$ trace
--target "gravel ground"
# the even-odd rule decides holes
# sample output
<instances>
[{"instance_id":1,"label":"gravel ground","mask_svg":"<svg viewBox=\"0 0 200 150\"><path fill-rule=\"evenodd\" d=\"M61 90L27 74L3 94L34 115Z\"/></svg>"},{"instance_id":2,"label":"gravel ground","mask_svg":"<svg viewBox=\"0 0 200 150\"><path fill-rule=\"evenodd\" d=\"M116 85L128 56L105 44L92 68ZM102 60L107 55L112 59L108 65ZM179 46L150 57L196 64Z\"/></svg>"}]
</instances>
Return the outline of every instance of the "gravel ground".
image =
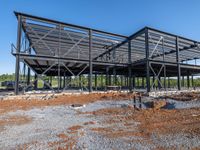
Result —
<instances>
[{"instance_id":1,"label":"gravel ground","mask_svg":"<svg viewBox=\"0 0 200 150\"><path fill-rule=\"evenodd\" d=\"M128 100L124 101L99 101L92 103L87 104L86 107L76 110L67 105L42 107L43 108L35 108L28 110L20 110L13 112L6 113L0 116L0 119L4 119L13 116L25 116L31 118L31 122L26 123L18 125L16 124L12 124L4 125L0 132L0 149L10 150L11 149L18 149L23 148L26 143L26 149L56 149L63 143L50 147L48 143L53 143L58 142L62 140L58 135L63 133L70 137L74 138L78 136L77 143L73 149L87 149L91 150L96 149L100 150L107 149L132 149L132 148L140 150L141 149L154 149L158 147L156 146L169 147L173 146L176 148L180 148L180 145L184 145L180 149L190 149L190 147L200 147L200 137L188 137L184 135L179 134L168 136L163 136L151 135L152 142L146 142L145 139L137 137L128 137L112 139L96 133L90 130L91 127L105 127L105 124L101 123L105 119L100 116L93 116L89 114L79 113L82 112L95 111L99 109L105 108L116 107L126 107L133 104L133 101ZM200 100L193 101L183 102L166 99L170 104L167 108L176 108L180 109L183 108L200 107ZM73 134L69 134L68 129L69 128L78 125L83 126L78 132ZM83 125L87 122L95 122L95 124ZM148 98L144 98L143 101L145 102L151 100ZM143 109L146 105L142 105ZM127 142L127 140L132 142ZM124 127L120 125L120 123L119 126Z\"/></svg>"}]
</instances>

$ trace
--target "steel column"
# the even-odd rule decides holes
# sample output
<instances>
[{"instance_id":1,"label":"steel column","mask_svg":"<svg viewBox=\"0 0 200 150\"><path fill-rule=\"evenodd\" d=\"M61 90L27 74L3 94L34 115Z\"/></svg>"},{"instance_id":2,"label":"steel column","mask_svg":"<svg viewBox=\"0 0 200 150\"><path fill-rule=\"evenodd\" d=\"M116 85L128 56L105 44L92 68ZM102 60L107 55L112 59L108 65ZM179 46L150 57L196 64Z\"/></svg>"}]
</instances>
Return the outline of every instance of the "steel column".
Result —
<instances>
[{"instance_id":1,"label":"steel column","mask_svg":"<svg viewBox=\"0 0 200 150\"><path fill-rule=\"evenodd\" d=\"M97 90L97 73L95 73L95 90Z\"/></svg>"},{"instance_id":2,"label":"steel column","mask_svg":"<svg viewBox=\"0 0 200 150\"><path fill-rule=\"evenodd\" d=\"M179 54L179 39L177 35L176 37L176 55L177 69L178 72L177 77L177 82L178 90L181 90L181 80L180 82L181 78L181 72L180 67Z\"/></svg>"},{"instance_id":3,"label":"steel column","mask_svg":"<svg viewBox=\"0 0 200 150\"><path fill-rule=\"evenodd\" d=\"M144 77L142 77L142 88L144 88Z\"/></svg>"},{"instance_id":4,"label":"steel column","mask_svg":"<svg viewBox=\"0 0 200 150\"><path fill-rule=\"evenodd\" d=\"M78 79L79 83L79 88L81 88L81 84L82 80L81 81L81 76L80 74Z\"/></svg>"},{"instance_id":5,"label":"steel column","mask_svg":"<svg viewBox=\"0 0 200 150\"><path fill-rule=\"evenodd\" d=\"M34 90L37 90L38 86L38 81L36 79L38 78L37 74L35 74L34 79L35 80L34 85Z\"/></svg>"},{"instance_id":6,"label":"steel column","mask_svg":"<svg viewBox=\"0 0 200 150\"><path fill-rule=\"evenodd\" d=\"M189 90L190 85L190 81L189 72L187 72L187 86Z\"/></svg>"},{"instance_id":7,"label":"steel column","mask_svg":"<svg viewBox=\"0 0 200 150\"><path fill-rule=\"evenodd\" d=\"M106 90L109 83L108 79L109 81L109 67L106 67L106 80L105 78L106 82L106 86L105 84L106 88Z\"/></svg>"},{"instance_id":8,"label":"steel column","mask_svg":"<svg viewBox=\"0 0 200 150\"><path fill-rule=\"evenodd\" d=\"M16 57L16 61L15 74L15 95L18 95L19 93L19 73L20 61L20 57L19 55L21 47L21 42L22 26L22 19L20 14L18 17L18 22L17 37L17 44L16 55L17 53Z\"/></svg>"},{"instance_id":9,"label":"steel column","mask_svg":"<svg viewBox=\"0 0 200 150\"><path fill-rule=\"evenodd\" d=\"M132 73L131 62L132 64L131 55L131 42L129 39L128 44L128 65L129 63L128 68L129 84L129 91L132 91L133 87L132 77Z\"/></svg>"},{"instance_id":10,"label":"steel column","mask_svg":"<svg viewBox=\"0 0 200 150\"><path fill-rule=\"evenodd\" d=\"M164 71L163 69L164 73L164 88L166 91L166 65L164 63ZM162 39L162 43L163 57L163 61L165 61L165 57L164 44L164 38ZM161 81L160 80L160 82L161 82Z\"/></svg>"},{"instance_id":11,"label":"steel column","mask_svg":"<svg viewBox=\"0 0 200 150\"><path fill-rule=\"evenodd\" d=\"M133 74L133 88L135 89L136 86L135 81L135 74Z\"/></svg>"},{"instance_id":12,"label":"steel column","mask_svg":"<svg viewBox=\"0 0 200 150\"><path fill-rule=\"evenodd\" d=\"M161 83L160 84L161 80L161 78L162 77L158 76L158 80L160 81L159 83L158 81L158 88L161 89L162 88Z\"/></svg>"},{"instance_id":13,"label":"steel column","mask_svg":"<svg viewBox=\"0 0 200 150\"><path fill-rule=\"evenodd\" d=\"M170 88L170 78L168 76L168 88Z\"/></svg>"},{"instance_id":14,"label":"steel column","mask_svg":"<svg viewBox=\"0 0 200 150\"><path fill-rule=\"evenodd\" d=\"M92 64L92 31L90 28L89 33L89 81L88 79L89 89L88 87L90 93L91 91L92 93L92 73L93 69Z\"/></svg>"},{"instance_id":15,"label":"steel column","mask_svg":"<svg viewBox=\"0 0 200 150\"><path fill-rule=\"evenodd\" d=\"M192 86L194 89L194 83L193 74L192 77Z\"/></svg>"},{"instance_id":16,"label":"steel column","mask_svg":"<svg viewBox=\"0 0 200 150\"><path fill-rule=\"evenodd\" d=\"M147 92L150 92L150 76L149 61L149 39L148 34L148 30L146 27L145 32L145 44L146 58L146 80Z\"/></svg>"},{"instance_id":17,"label":"steel column","mask_svg":"<svg viewBox=\"0 0 200 150\"><path fill-rule=\"evenodd\" d=\"M116 85L117 83L116 68L114 66L113 71L113 84Z\"/></svg>"},{"instance_id":18,"label":"steel column","mask_svg":"<svg viewBox=\"0 0 200 150\"><path fill-rule=\"evenodd\" d=\"M185 87L184 80L184 76L182 76L182 87Z\"/></svg>"},{"instance_id":19,"label":"steel column","mask_svg":"<svg viewBox=\"0 0 200 150\"><path fill-rule=\"evenodd\" d=\"M63 89L65 89L66 81L66 73L64 69L63 83ZM51 86L52 86L52 85L51 84Z\"/></svg>"},{"instance_id":20,"label":"steel column","mask_svg":"<svg viewBox=\"0 0 200 150\"><path fill-rule=\"evenodd\" d=\"M103 88L103 74L101 74L101 91Z\"/></svg>"}]
</instances>

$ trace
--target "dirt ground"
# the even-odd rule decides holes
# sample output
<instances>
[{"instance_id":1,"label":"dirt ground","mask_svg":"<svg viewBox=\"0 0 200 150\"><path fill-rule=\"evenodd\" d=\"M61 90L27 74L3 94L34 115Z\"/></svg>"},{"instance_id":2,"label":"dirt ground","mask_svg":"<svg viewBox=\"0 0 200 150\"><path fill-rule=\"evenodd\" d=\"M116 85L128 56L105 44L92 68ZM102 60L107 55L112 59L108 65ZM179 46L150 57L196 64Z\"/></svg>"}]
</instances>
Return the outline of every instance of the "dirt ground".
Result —
<instances>
[{"instance_id":1,"label":"dirt ground","mask_svg":"<svg viewBox=\"0 0 200 150\"><path fill-rule=\"evenodd\" d=\"M62 150L67 149L160 149L193 149L195 150L200 149L200 107L195 107L178 109L150 108L134 108L132 98L138 94L130 93L109 93L105 94L96 94L69 96L64 95L50 100L10 100L0 101L0 149L58 149ZM186 95L181 99L182 95L171 96L170 99L175 99L183 102L189 105L188 101L195 101L196 103L200 103L199 93L191 93ZM85 104L87 107L75 110L70 107L71 104ZM163 105L164 98L162 101L152 99L149 101L157 101ZM187 97L193 97L189 100Z\"/></svg>"},{"instance_id":2,"label":"dirt ground","mask_svg":"<svg viewBox=\"0 0 200 150\"><path fill-rule=\"evenodd\" d=\"M71 95L64 95L57 97L54 98L50 100L42 100L34 99L30 100L22 99L18 99L10 100L0 101L0 115L1 113L5 113L7 112L21 109L24 110L30 109L34 107L54 106L59 105L81 104L85 104L94 102L100 100L113 100L111 99L118 100L122 100L132 99L134 95L138 95L134 93L124 94L126 93L95 93L93 94L89 94Z\"/></svg>"}]
</instances>

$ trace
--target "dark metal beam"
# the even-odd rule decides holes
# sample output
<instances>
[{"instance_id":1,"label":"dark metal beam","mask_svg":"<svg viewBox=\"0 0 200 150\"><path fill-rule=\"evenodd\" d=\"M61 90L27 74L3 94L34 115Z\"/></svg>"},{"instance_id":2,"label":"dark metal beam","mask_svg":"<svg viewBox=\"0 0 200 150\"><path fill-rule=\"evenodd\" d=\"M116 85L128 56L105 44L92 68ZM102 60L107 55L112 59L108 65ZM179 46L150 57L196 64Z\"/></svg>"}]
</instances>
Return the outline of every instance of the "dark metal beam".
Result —
<instances>
[{"instance_id":1,"label":"dark metal beam","mask_svg":"<svg viewBox=\"0 0 200 150\"><path fill-rule=\"evenodd\" d=\"M133 87L132 76L132 74L131 61L132 63L131 58L131 41L129 41L128 44L128 62L129 64L128 69L129 83L129 91L132 91Z\"/></svg>"},{"instance_id":2,"label":"dark metal beam","mask_svg":"<svg viewBox=\"0 0 200 150\"><path fill-rule=\"evenodd\" d=\"M59 21L54 20L41 17L35 16L28 14L23 13L14 11L14 12L16 16L16 17L21 16L23 16L27 18L34 19L38 20L43 22L43 21L51 23L64 25L66 26L70 26L75 28L79 28L85 30L93 30L93 32L96 32L110 35L117 36L124 38L127 38L127 36L122 35L108 32L95 29L90 28L77 25L67 23Z\"/></svg>"},{"instance_id":3,"label":"dark metal beam","mask_svg":"<svg viewBox=\"0 0 200 150\"><path fill-rule=\"evenodd\" d=\"M19 93L19 73L20 61L20 57L19 55L21 47L21 42L22 26L22 20L20 15L18 18L18 22L17 37L17 43L16 56L16 60L15 75L15 95L18 95Z\"/></svg>"},{"instance_id":4,"label":"dark metal beam","mask_svg":"<svg viewBox=\"0 0 200 150\"><path fill-rule=\"evenodd\" d=\"M89 87L89 92L92 92L92 70L93 72L92 68L93 70L92 63L92 31L90 28L89 33L89 81L88 79Z\"/></svg>"},{"instance_id":5,"label":"dark metal beam","mask_svg":"<svg viewBox=\"0 0 200 150\"><path fill-rule=\"evenodd\" d=\"M150 75L149 60L149 41L148 32L148 28L146 28L145 31L145 44L146 58L146 82L147 92L150 92Z\"/></svg>"},{"instance_id":6,"label":"dark metal beam","mask_svg":"<svg viewBox=\"0 0 200 150\"><path fill-rule=\"evenodd\" d=\"M85 64L89 63L88 60L82 59L70 58L66 58L54 56L38 55L32 55L21 53L19 54L17 54L21 56L20 57L20 59L28 59L35 60L33 59L39 60L43 60L54 61L58 59L62 60L63 61L72 62L76 62L85 63ZM98 65L114 66L118 66L125 67L129 64L124 63L120 63L108 62L97 61L93 61L93 64ZM12 54L15 56L17 56L16 52L15 54L14 51Z\"/></svg>"},{"instance_id":7,"label":"dark metal beam","mask_svg":"<svg viewBox=\"0 0 200 150\"><path fill-rule=\"evenodd\" d=\"M177 76L177 82L178 90L181 90L181 80L180 82L181 78L181 72L180 67L179 54L179 39L177 35L176 40L176 55L177 69L177 73L178 71Z\"/></svg>"}]
</instances>

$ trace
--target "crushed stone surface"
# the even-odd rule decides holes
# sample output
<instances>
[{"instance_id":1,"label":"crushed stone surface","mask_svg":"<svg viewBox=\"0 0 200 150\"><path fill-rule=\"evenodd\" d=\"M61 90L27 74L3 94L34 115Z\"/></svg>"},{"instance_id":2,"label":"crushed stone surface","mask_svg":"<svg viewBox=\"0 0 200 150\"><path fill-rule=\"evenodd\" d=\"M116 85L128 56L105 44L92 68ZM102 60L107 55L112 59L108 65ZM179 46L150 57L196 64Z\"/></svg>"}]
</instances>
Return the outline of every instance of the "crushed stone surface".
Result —
<instances>
[{"instance_id":1,"label":"crushed stone surface","mask_svg":"<svg viewBox=\"0 0 200 150\"><path fill-rule=\"evenodd\" d=\"M153 118L155 113L162 113L163 109L157 111L152 109L148 112L146 104L144 103L153 100L148 97L143 97L142 102L142 108L147 110L144 113L143 110L134 110L133 105L133 100L113 100L89 102L85 106L78 109L74 109L68 104L61 104L54 106L33 107L28 109L19 109L0 114L0 149L8 150L15 149L69 149L83 149L92 150L96 149L100 150L109 149L107 150L120 149L135 149L139 150L144 149L148 150L153 149L185 149L200 148L200 128L197 127L200 126L200 112L198 108L200 108L200 100L184 101L178 101L170 99L165 99L169 104L167 108L170 112L168 117L174 117L170 114L176 113L170 111L172 109L192 109L192 111L184 116L184 110L182 119L187 119L187 116L195 115L192 118L196 121L195 132L187 133L188 132L162 134L164 133L158 133L155 126L155 130L151 128L152 132L148 131L148 134L141 130L141 125L145 126L142 121L135 119L134 116L142 116L146 117L146 121L150 123L145 125L148 126L153 122L149 116ZM166 123L160 127L168 128L167 123ZM168 114L168 110L164 109L165 110L164 114ZM17 119L21 117L25 118L25 120ZM137 103L136 107L139 107L139 103ZM158 121L156 125L160 125ZM191 122L188 120L188 124Z\"/></svg>"}]
</instances>

